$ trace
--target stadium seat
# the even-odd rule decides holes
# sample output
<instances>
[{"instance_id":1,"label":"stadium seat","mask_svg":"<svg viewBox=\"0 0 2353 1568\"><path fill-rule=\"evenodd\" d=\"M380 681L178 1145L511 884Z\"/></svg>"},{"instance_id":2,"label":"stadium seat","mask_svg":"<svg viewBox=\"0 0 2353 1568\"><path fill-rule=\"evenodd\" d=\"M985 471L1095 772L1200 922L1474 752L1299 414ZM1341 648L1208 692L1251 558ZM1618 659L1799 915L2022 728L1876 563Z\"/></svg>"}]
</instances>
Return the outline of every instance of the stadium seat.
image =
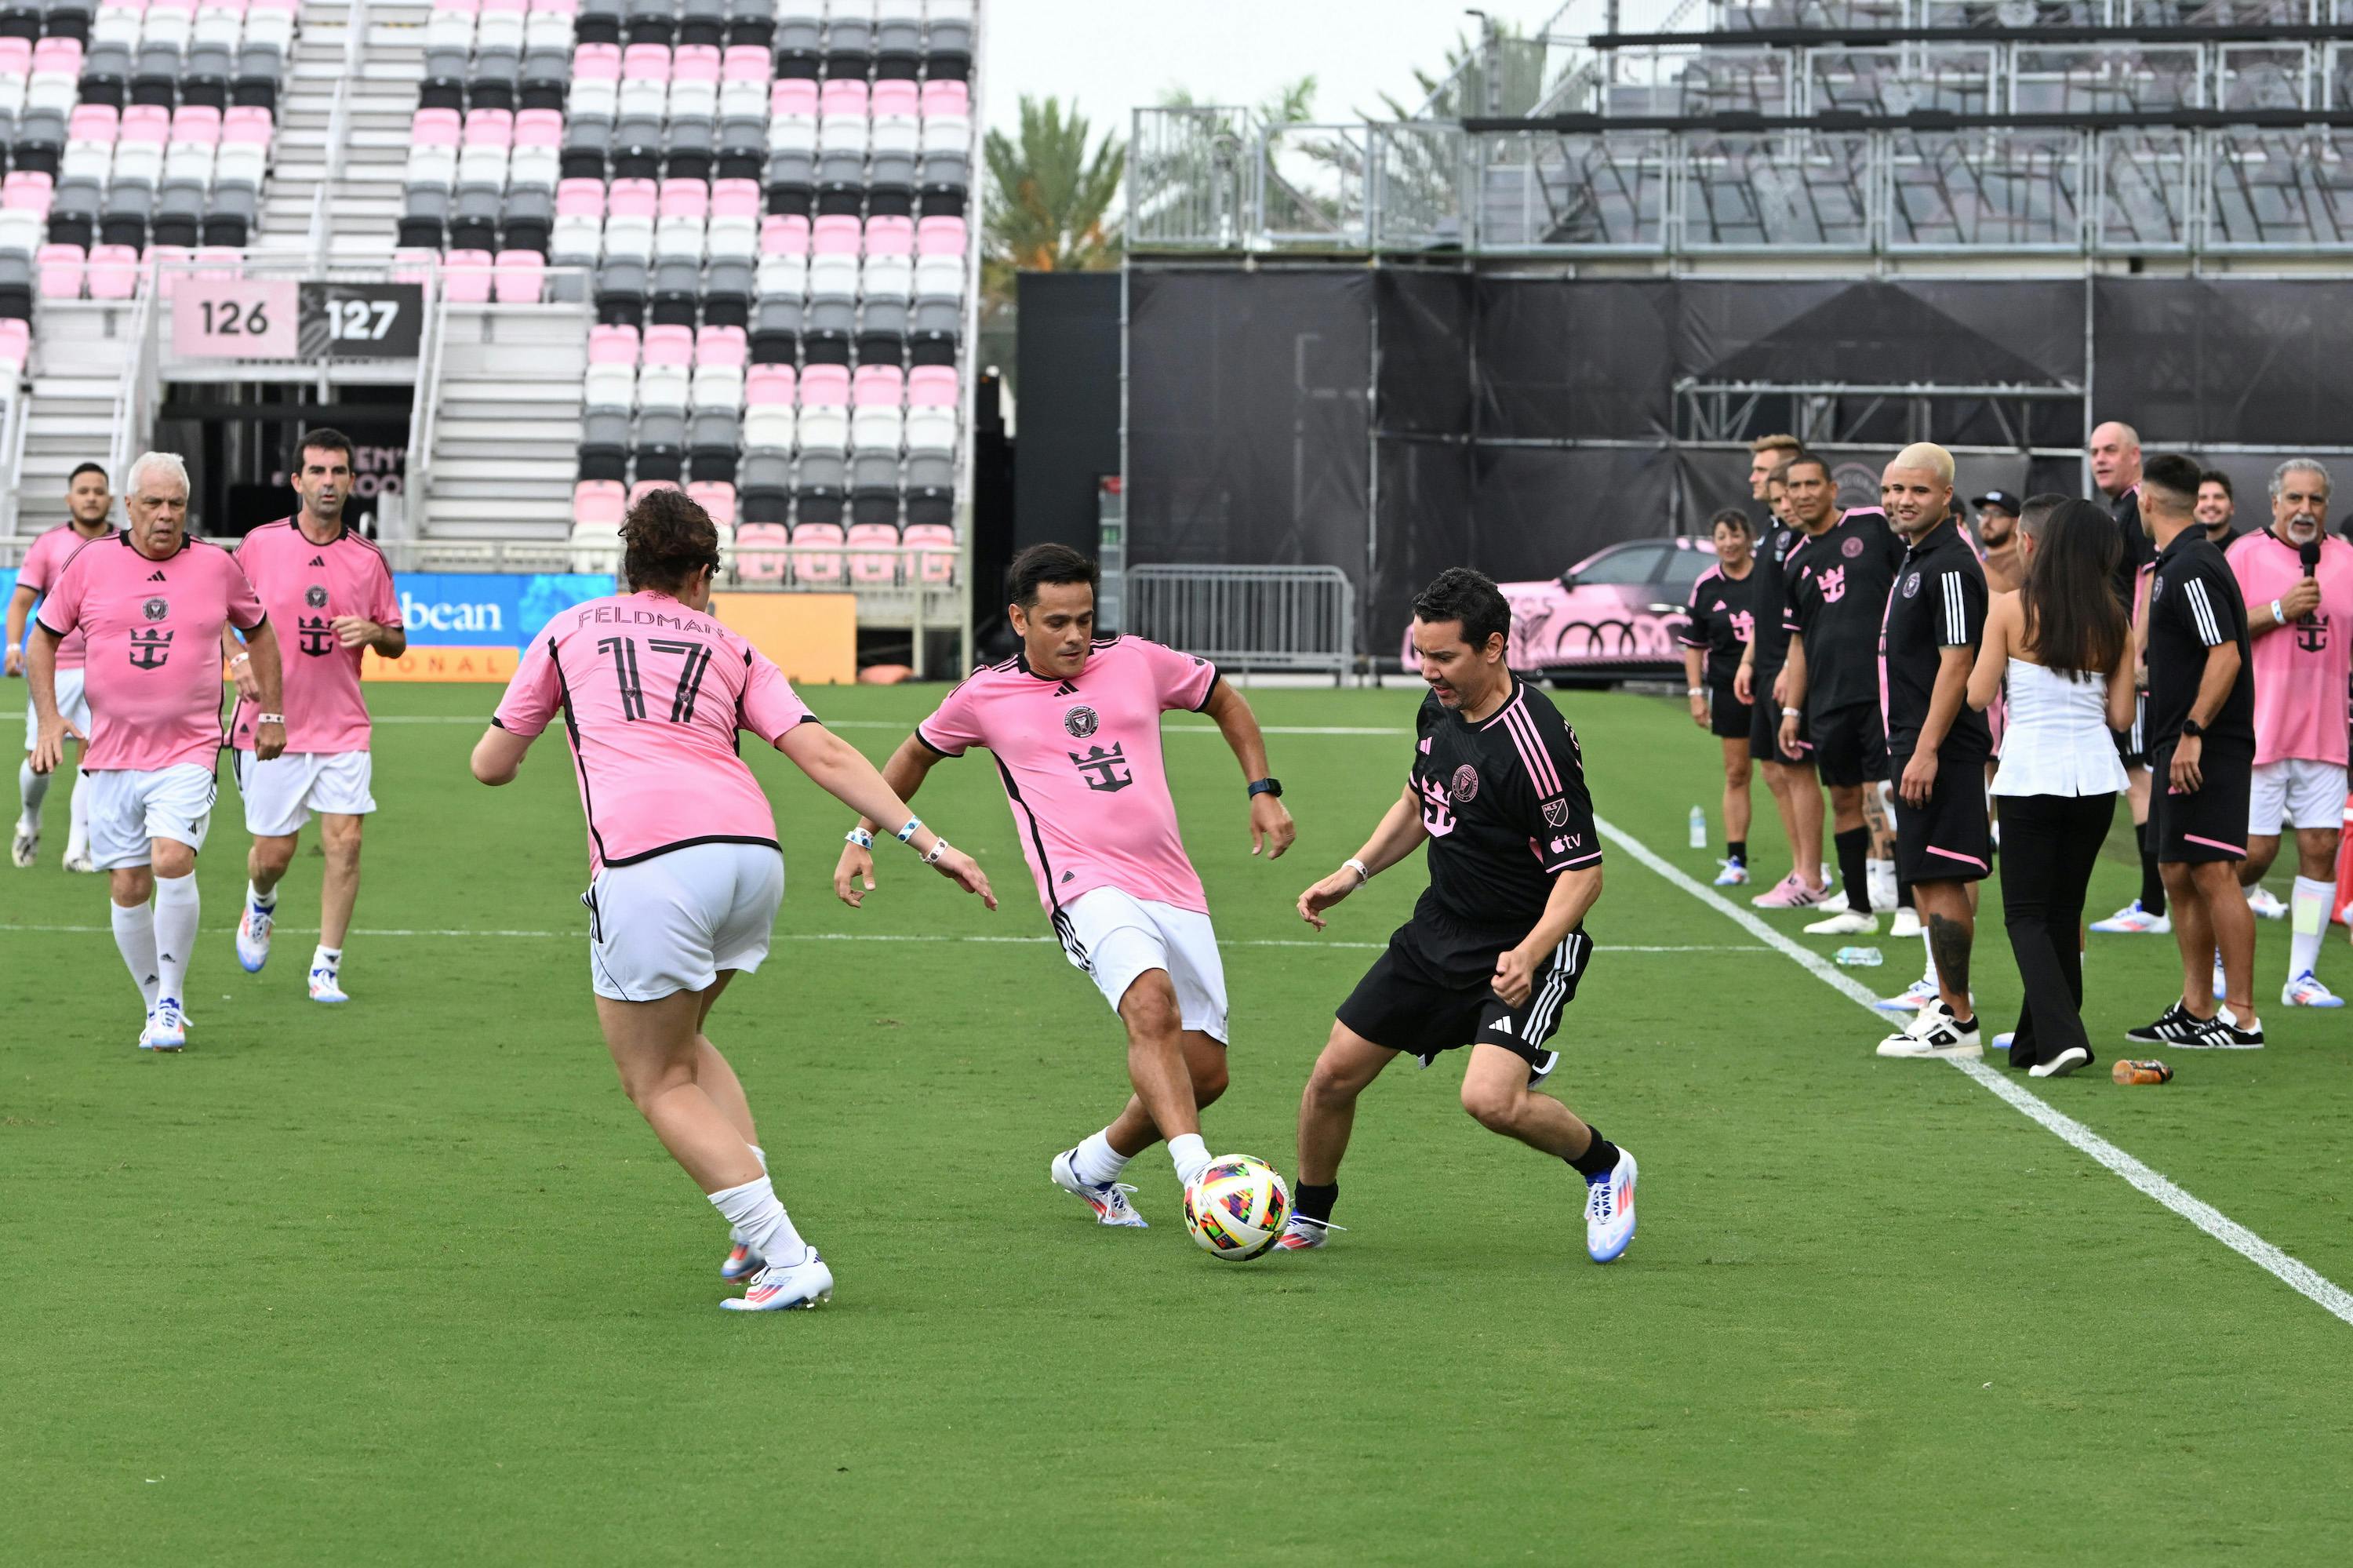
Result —
<instances>
[{"instance_id":1,"label":"stadium seat","mask_svg":"<svg viewBox=\"0 0 2353 1568\"><path fill-rule=\"evenodd\" d=\"M527 249L508 249L498 252L495 260L494 297L500 303L537 303L541 297L546 261L537 251Z\"/></svg>"},{"instance_id":2,"label":"stadium seat","mask_svg":"<svg viewBox=\"0 0 2353 1568\"><path fill-rule=\"evenodd\" d=\"M887 587L894 584L898 576L900 532L895 524L856 522L849 526L846 535L848 573L852 585L861 587Z\"/></svg>"},{"instance_id":3,"label":"stadium seat","mask_svg":"<svg viewBox=\"0 0 2353 1568\"><path fill-rule=\"evenodd\" d=\"M737 491L733 483L714 482L693 482L685 486L687 496L702 507L725 537L735 527L737 508Z\"/></svg>"},{"instance_id":4,"label":"stadium seat","mask_svg":"<svg viewBox=\"0 0 2353 1568\"><path fill-rule=\"evenodd\" d=\"M910 523L902 531L902 543L913 552L910 561L913 578L927 586L944 586L954 581L957 556L956 536L951 525Z\"/></svg>"},{"instance_id":5,"label":"stadium seat","mask_svg":"<svg viewBox=\"0 0 2353 1568\"><path fill-rule=\"evenodd\" d=\"M103 244L90 249L87 272L88 295L94 300L127 300L135 296L141 274L140 254L137 249L129 245Z\"/></svg>"},{"instance_id":6,"label":"stadium seat","mask_svg":"<svg viewBox=\"0 0 2353 1568\"><path fill-rule=\"evenodd\" d=\"M494 258L487 249L453 249L446 254L444 276L445 297L450 303L483 303L490 300L493 284Z\"/></svg>"},{"instance_id":7,"label":"stadium seat","mask_svg":"<svg viewBox=\"0 0 2353 1568\"><path fill-rule=\"evenodd\" d=\"M48 244L41 247L37 254L37 294L44 299L69 300L80 298L87 253L82 246L69 244Z\"/></svg>"},{"instance_id":8,"label":"stadium seat","mask_svg":"<svg viewBox=\"0 0 2353 1568\"><path fill-rule=\"evenodd\" d=\"M737 527L734 537L736 571L740 581L776 582L784 580L789 571L790 532L778 522L744 522Z\"/></svg>"},{"instance_id":9,"label":"stadium seat","mask_svg":"<svg viewBox=\"0 0 2353 1568\"><path fill-rule=\"evenodd\" d=\"M791 532L793 577L797 583L824 587L841 587L846 579L843 558L839 552L844 541L844 531L839 524L813 522L797 524Z\"/></svg>"}]
</instances>

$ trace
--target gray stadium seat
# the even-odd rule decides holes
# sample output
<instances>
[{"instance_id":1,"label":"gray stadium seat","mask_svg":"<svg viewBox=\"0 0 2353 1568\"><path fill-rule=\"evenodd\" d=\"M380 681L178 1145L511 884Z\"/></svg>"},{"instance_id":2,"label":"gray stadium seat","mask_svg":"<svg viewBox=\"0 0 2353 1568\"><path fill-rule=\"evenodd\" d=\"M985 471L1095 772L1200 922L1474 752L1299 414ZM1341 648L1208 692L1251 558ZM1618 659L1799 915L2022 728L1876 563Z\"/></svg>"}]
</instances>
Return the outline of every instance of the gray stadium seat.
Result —
<instances>
[{"instance_id":1,"label":"gray stadium seat","mask_svg":"<svg viewBox=\"0 0 2353 1568\"><path fill-rule=\"evenodd\" d=\"M704 323L709 325L748 327L755 278L754 267L750 262L736 260L713 260L708 267L702 291Z\"/></svg>"},{"instance_id":2,"label":"gray stadium seat","mask_svg":"<svg viewBox=\"0 0 2353 1568\"><path fill-rule=\"evenodd\" d=\"M701 266L697 260L676 257L660 259L656 262L651 278L649 317L654 324L694 325L701 288Z\"/></svg>"},{"instance_id":3,"label":"gray stadium seat","mask_svg":"<svg viewBox=\"0 0 2353 1568\"><path fill-rule=\"evenodd\" d=\"M242 247L249 242L258 220L258 192L253 186L242 185L216 185L201 228L201 244Z\"/></svg>"},{"instance_id":4,"label":"gray stadium seat","mask_svg":"<svg viewBox=\"0 0 2353 1568\"><path fill-rule=\"evenodd\" d=\"M732 456L741 445L741 418L735 411L721 408L705 408L691 416L688 447L693 454L723 451Z\"/></svg>"},{"instance_id":5,"label":"gray stadium seat","mask_svg":"<svg viewBox=\"0 0 2353 1568\"><path fill-rule=\"evenodd\" d=\"M605 260L596 270L594 295L598 320L603 324L642 324L645 307L649 270L645 262L629 258L617 258Z\"/></svg>"},{"instance_id":6,"label":"gray stadium seat","mask_svg":"<svg viewBox=\"0 0 2353 1568\"><path fill-rule=\"evenodd\" d=\"M679 9L679 40L681 44L718 46L723 43L725 37L724 0L681 0Z\"/></svg>"},{"instance_id":7,"label":"gray stadium seat","mask_svg":"<svg viewBox=\"0 0 2353 1568\"><path fill-rule=\"evenodd\" d=\"M185 179L166 181L159 189L151 219L153 243L192 248L198 243L206 191L202 184Z\"/></svg>"},{"instance_id":8,"label":"gray stadium seat","mask_svg":"<svg viewBox=\"0 0 2353 1568\"><path fill-rule=\"evenodd\" d=\"M676 17L670 0L624 0L624 36L629 44L655 43L672 44L676 35Z\"/></svg>"}]
</instances>

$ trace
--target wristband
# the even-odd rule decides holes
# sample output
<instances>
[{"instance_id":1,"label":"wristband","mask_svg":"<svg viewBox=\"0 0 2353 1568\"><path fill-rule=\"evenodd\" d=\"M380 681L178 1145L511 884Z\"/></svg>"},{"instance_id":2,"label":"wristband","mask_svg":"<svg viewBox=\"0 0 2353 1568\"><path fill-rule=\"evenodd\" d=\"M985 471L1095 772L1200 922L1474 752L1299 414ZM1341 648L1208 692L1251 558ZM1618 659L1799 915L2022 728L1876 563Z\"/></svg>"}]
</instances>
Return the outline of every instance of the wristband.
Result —
<instances>
[{"instance_id":1,"label":"wristband","mask_svg":"<svg viewBox=\"0 0 2353 1568\"><path fill-rule=\"evenodd\" d=\"M922 855L922 863L926 865L937 865L950 848L948 842L943 838L936 835L934 844L930 851Z\"/></svg>"},{"instance_id":2,"label":"wristband","mask_svg":"<svg viewBox=\"0 0 2353 1568\"><path fill-rule=\"evenodd\" d=\"M873 838L871 832L860 826L853 826L845 836L846 842L870 851L873 845Z\"/></svg>"},{"instance_id":3,"label":"wristband","mask_svg":"<svg viewBox=\"0 0 2353 1568\"><path fill-rule=\"evenodd\" d=\"M1360 877L1360 886L1370 880L1372 873L1360 859L1353 857L1344 862L1344 866L1356 872Z\"/></svg>"},{"instance_id":4,"label":"wristband","mask_svg":"<svg viewBox=\"0 0 2353 1568\"><path fill-rule=\"evenodd\" d=\"M923 824L919 818L911 817L903 827L897 831L896 835L901 842L911 843L915 833L922 828Z\"/></svg>"},{"instance_id":5,"label":"wristband","mask_svg":"<svg viewBox=\"0 0 2353 1568\"><path fill-rule=\"evenodd\" d=\"M285 722L283 714L269 713L259 713L255 721L258 726L275 724L282 726Z\"/></svg>"},{"instance_id":6,"label":"wristband","mask_svg":"<svg viewBox=\"0 0 2353 1568\"><path fill-rule=\"evenodd\" d=\"M233 665L249 662L249 653L241 652L234 656L229 662Z\"/></svg>"},{"instance_id":7,"label":"wristband","mask_svg":"<svg viewBox=\"0 0 2353 1568\"><path fill-rule=\"evenodd\" d=\"M1795 718L1801 717L1802 714L1800 708L1790 706L1786 706L1781 709L1782 717L1787 718Z\"/></svg>"},{"instance_id":8,"label":"wristband","mask_svg":"<svg viewBox=\"0 0 2353 1568\"><path fill-rule=\"evenodd\" d=\"M1688 695L1694 697L1700 697L1707 694L1704 687L1695 685L1688 688Z\"/></svg>"},{"instance_id":9,"label":"wristband","mask_svg":"<svg viewBox=\"0 0 2353 1568\"><path fill-rule=\"evenodd\" d=\"M2281 599L2275 599L2270 602L2270 609L2274 620L2275 624L2285 624L2287 619L2284 613Z\"/></svg>"}]
</instances>

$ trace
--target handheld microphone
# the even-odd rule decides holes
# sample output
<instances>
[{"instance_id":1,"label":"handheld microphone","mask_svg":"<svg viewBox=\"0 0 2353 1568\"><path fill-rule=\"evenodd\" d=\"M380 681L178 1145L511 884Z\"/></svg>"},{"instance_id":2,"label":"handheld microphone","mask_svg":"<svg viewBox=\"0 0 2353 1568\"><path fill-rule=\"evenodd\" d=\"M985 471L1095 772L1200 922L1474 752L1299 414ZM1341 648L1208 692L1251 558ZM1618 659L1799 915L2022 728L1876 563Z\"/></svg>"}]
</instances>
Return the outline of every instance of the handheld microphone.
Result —
<instances>
[{"instance_id":1,"label":"handheld microphone","mask_svg":"<svg viewBox=\"0 0 2353 1568\"><path fill-rule=\"evenodd\" d=\"M2303 544L2299 548L2300 560L2306 577L2316 579L2316 573L2322 552L2321 541L2316 537ZM2306 613L2299 620L2310 622L2317 614L2316 609Z\"/></svg>"}]
</instances>

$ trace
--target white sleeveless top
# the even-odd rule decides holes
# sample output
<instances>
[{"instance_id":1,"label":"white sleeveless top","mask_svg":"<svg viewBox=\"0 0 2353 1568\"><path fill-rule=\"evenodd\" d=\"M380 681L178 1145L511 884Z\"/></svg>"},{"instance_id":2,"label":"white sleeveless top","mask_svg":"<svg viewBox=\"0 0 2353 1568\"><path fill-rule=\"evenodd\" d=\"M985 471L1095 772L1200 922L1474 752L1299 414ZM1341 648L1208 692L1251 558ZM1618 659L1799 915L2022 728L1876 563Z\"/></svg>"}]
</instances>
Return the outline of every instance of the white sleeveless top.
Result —
<instances>
[{"instance_id":1,"label":"white sleeveless top","mask_svg":"<svg viewBox=\"0 0 2353 1568\"><path fill-rule=\"evenodd\" d=\"M2126 790L2128 783L2105 716L2105 678L2088 674L2071 678L2013 655L2007 666L2008 715L1992 795L2083 797Z\"/></svg>"}]
</instances>

